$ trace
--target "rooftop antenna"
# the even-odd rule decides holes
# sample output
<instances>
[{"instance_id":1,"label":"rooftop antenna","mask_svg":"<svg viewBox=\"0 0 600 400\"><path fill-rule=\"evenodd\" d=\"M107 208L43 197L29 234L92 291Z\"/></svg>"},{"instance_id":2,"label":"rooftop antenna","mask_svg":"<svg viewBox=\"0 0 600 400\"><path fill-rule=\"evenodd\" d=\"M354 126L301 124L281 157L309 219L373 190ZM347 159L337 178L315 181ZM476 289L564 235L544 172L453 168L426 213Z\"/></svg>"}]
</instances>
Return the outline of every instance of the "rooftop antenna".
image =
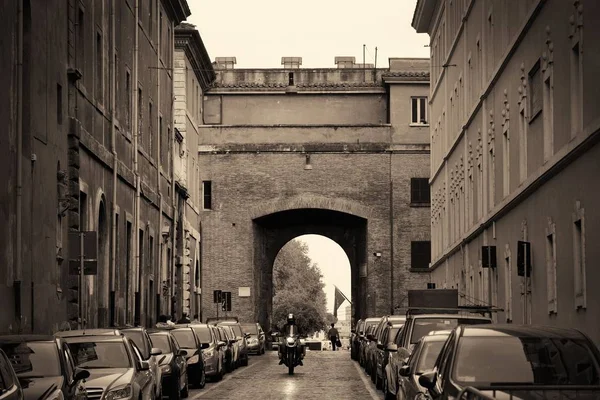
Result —
<instances>
[{"instance_id":1,"label":"rooftop antenna","mask_svg":"<svg viewBox=\"0 0 600 400\"><path fill-rule=\"evenodd\" d=\"M374 65L376 71L377 68L377 55L378 49L379 48L375 47L375 56Z\"/></svg>"},{"instance_id":2,"label":"rooftop antenna","mask_svg":"<svg viewBox=\"0 0 600 400\"><path fill-rule=\"evenodd\" d=\"M366 68L365 61L366 63L365 58L366 44L363 44L363 64L362 66L364 74L364 79L362 80L366 81L366 73L365 66Z\"/></svg>"}]
</instances>

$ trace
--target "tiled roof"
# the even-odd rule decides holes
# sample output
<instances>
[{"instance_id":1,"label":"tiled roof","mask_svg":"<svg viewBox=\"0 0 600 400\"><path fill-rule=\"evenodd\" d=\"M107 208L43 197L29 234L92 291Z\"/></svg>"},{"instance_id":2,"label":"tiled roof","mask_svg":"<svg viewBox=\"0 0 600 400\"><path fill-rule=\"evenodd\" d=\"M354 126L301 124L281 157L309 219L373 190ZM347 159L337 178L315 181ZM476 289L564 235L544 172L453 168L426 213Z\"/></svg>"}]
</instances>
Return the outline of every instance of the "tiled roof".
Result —
<instances>
[{"instance_id":1,"label":"tiled roof","mask_svg":"<svg viewBox=\"0 0 600 400\"><path fill-rule=\"evenodd\" d=\"M365 88L382 87L382 83L376 82L333 82L331 83L300 83L296 85L297 88L306 89L317 89L340 88ZM214 88L258 88L262 89L269 88L287 88L288 84L283 82L279 83L262 83L248 82L226 83L214 82L212 86Z\"/></svg>"},{"instance_id":2,"label":"tiled roof","mask_svg":"<svg viewBox=\"0 0 600 400\"><path fill-rule=\"evenodd\" d=\"M388 72L383 74L383 77L405 77L418 78L420 77L425 78L429 78L430 74L429 71L394 71L392 72Z\"/></svg>"}]
</instances>

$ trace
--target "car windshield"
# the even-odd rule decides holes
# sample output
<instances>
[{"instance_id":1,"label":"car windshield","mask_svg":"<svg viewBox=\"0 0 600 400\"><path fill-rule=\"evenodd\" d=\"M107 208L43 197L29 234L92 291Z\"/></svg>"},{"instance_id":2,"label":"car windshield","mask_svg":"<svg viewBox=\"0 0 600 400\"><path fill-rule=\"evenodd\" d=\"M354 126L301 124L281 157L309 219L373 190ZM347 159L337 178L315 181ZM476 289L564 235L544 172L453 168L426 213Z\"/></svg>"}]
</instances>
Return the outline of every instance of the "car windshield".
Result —
<instances>
[{"instance_id":1,"label":"car windshield","mask_svg":"<svg viewBox=\"0 0 600 400\"><path fill-rule=\"evenodd\" d=\"M394 342L395 339L398 332L401 328L402 327L391 327L388 334L387 341L389 343Z\"/></svg>"},{"instance_id":2,"label":"car windshield","mask_svg":"<svg viewBox=\"0 0 600 400\"><path fill-rule=\"evenodd\" d=\"M212 337L211 332L208 326L204 326L203 325L199 326L195 326L192 328L198 337L199 341L202 343L211 343L212 341Z\"/></svg>"},{"instance_id":3,"label":"car windshield","mask_svg":"<svg viewBox=\"0 0 600 400\"><path fill-rule=\"evenodd\" d=\"M258 335L258 328L256 324L243 324L242 326L245 333L247 333L256 336Z\"/></svg>"},{"instance_id":4,"label":"car windshield","mask_svg":"<svg viewBox=\"0 0 600 400\"><path fill-rule=\"evenodd\" d=\"M468 385L478 384L482 385L521 384L550 385L600 385L600 376L598 363L588 344L583 340L562 338L526 337L502 336L504 337L463 337L459 342L453 375L455 381Z\"/></svg>"},{"instance_id":5,"label":"car windshield","mask_svg":"<svg viewBox=\"0 0 600 400\"><path fill-rule=\"evenodd\" d=\"M144 343L143 336L142 332L138 331L125 331L124 333L126 337L130 338L135 343L144 359L148 359L150 355L146 349L146 347Z\"/></svg>"},{"instance_id":6,"label":"car windshield","mask_svg":"<svg viewBox=\"0 0 600 400\"><path fill-rule=\"evenodd\" d=\"M69 343L69 347L75 359L75 362L78 367L90 369L107 368L131 368L131 363L130 358L123 342L77 342L75 343Z\"/></svg>"},{"instance_id":7,"label":"car windshield","mask_svg":"<svg viewBox=\"0 0 600 400\"><path fill-rule=\"evenodd\" d=\"M236 337L242 337L243 335L241 327L238 325L223 324L226 326L231 329Z\"/></svg>"},{"instance_id":8,"label":"car windshield","mask_svg":"<svg viewBox=\"0 0 600 400\"><path fill-rule=\"evenodd\" d=\"M438 356L445 342L443 341L435 341L431 342L427 342L423 343L422 349L419 355L419 359L415 373L417 374L421 374L426 371L433 369Z\"/></svg>"},{"instance_id":9,"label":"car windshield","mask_svg":"<svg viewBox=\"0 0 600 400\"><path fill-rule=\"evenodd\" d=\"M169 340L167 335L157 334L155 335L150 335L153 347L155 347L161 350L163 354L171 353L172 351L170 347Z\"/></svg>"},{"instance_id":10,"label":"car windshield","mask_svg":"<svg viewBox=\"0 0 600 400\"><path fill-rule=\"evenodd\" d=\"M172 331L171 333L175 338L180 347L185 348L196 348L197 346L195 341L194 336L191 330L183 330L181 331Z\"/></svg>"},{"instance_id":11,"label":"car windshield","mask_svg":"<svg viewBox=\"0 0 600 400\"><path fill-rule=\"evenodd\" d=\"M48 377L61 375L60 363L57 348L55 342L23 342L19 343L2 344L0 345L8 357L16 373L20 377Z\"/></svg>"},{"instance_id":12,"label":"car windshield","mask_svg":"<svg viewBox=\"0 0 600 400\"><path fill-rule=\"evenodd\" d=\"M414 324L411 339L411 344L415 344L423 337L434 331L447 330L451 330L459 325L489 324L491 322L485 319L463 318L416 318Z\"/></svg>"}]
</instances>

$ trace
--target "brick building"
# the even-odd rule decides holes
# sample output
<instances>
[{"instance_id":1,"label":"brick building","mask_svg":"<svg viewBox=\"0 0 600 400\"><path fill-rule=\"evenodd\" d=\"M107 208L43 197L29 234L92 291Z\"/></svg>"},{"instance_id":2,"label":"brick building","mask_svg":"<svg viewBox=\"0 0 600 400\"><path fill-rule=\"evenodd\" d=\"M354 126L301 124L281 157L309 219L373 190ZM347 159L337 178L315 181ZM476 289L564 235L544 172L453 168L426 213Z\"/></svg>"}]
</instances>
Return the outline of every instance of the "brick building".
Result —
<instances>
[{"instance_id":1,"label":"brick building","mask_svg":"<svg viewBox=\"0 0 600 400\"><path fill-rule=\"evenodd\" d=\"M0 299L7 306L0 316L0 331L50 332L67 323L76 325L80 313L88 327L130 323L152 324L158 311L170 313L169 305L159 303L160 296L171 297L171 281L161 282L162 271L174 271L170 255L175 245L173 223L175 204L171 141L173 129L173 63L174 27L191 14L185 0L120 1L76 0L49 3L41 0L21 0L5 4L0 49L13 62L0 67L9 79L3 80L5 93L9 93L2 108L2 121L10 121L7 135L1 135L3 169L1 199L3 220L7 221L0 237L1 276ZM69 274L69 259L79 255L69 234L80 230L97 232L97 275L80 278Z\"/></svg>"},{"instance_id":2,"label":"brick building","mask_svg":"<svg viewBox=\"0 0 600 400\"><path fill-rule=\"evenodd\" d=\"M588 333L596 342L600 342L600 295L594 285L600 278L595 262L599 257L600 212L596 206L600 195L600 145L599 92L596 88L600 49L599 34L600 4L596 1L530 0L517 2L418 0L412 25L418 32L429 33L431 40L431 109L432 279L439 287L458 288L465 303L490 303L505 309L497 317L501 322L538 323L578 328Z\"/></svg>"},{"instance_id":3,"label":"brick building","mask_svg":"<svg viewBox=\"0 0 600 400\"><path fill-rule=\"evenodd\" d=\"M232 291L232 313L245 320L256 320L269 327L272 296L272 265L278 252L289 240L306 233L321 234L334 240L346 251L352 268L352 294L355 318L387 313L404 300L404 294L408 288L424 287L428 280L429 248L429 133L427 101L429 89L428 59L390 59L390 69L357 68L352 58L337 58L338 68L302 69L300 57L283 57L281 69L235 69L235 57L216 58L216 80L204 98L203 124L200 128L199 159L202 187L202 296L204 317L216 314L212 301L213 290Z\"/></svg>"}]
</instances>

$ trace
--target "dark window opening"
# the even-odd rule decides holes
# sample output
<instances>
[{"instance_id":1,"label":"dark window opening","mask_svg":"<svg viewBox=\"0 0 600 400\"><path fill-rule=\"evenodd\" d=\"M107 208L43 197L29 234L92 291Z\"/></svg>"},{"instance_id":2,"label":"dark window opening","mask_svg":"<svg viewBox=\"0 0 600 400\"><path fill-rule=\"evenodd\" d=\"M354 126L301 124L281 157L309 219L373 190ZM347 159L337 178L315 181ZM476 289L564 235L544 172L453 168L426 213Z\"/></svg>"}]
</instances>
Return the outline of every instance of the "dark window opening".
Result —
<instances>
[{"instance_id":1,"label":"dark window opening","mask_svg":"<svg viewBox=\"0 0 600 400\"><path fill-rule=\"evenodd\" d=\"M294 86L294 73L292 72L291 71L288 75L288 82L289 86Z\"/></svg>"},{"instance_id":2,"label":"dark window opening","mask_svg":"<svg viewBox=\"0 0 600 400\"><path fill-rule=\"evenodd\" d=\"M411 269L428 269L431 259L431 241L411 241Z\"/></svg>"},{"instance_id":3,"label":"dark window opening","mask_svg":"<svg viewBox=\"0 0 600 400\"><path fill-rule=\"evenodd\" d=\"M430 204L430 188L428 178L411 178L411 204Z\"/></svg>"},{"instance_id":4,"label":"dark window opening","mask_svg":"<svg viewBox=\"0 0 600 400\"><path fill-rule=\"evenodd\" d=\"M531 122L542 110L543 105L542 88L542 77L540 69L540 61L538 60L532 68L528 75L529 75L529 87L530 115L529 117Z\"/></svg>"},{"instance_id":5,"label":"dark window opening","mask_svg":"<svg viewBox=\"0 0 600 400\"><path fill-rule=\"evenodd\" d=\"M212 209L212 182L210 181L203 181L203 208L208 210Z\"/></svg>"},{"instance_id":6,"label":"dark window opening","mask_svg":"<svg viewBox=\"0 0 600 400\"><path fill-rule=\"evenodd\" d=\"M63 108L62 97L63 99L62 90L62 86L59 84L57 84L57 97L56 101L57 109L56 108L57 114L57 123L62 125L63 121Z\"/></svg>"},{"instance_id":7,"label":"dark window opening","mask_svg":"<svg viewBox=\"0 0 600 400\"><path fill-rule=\"evenodd\" d=\"M102 39L102 35L98 32L96 36L96 98L99 102L103 100L103 62Z\"/></svg>"}]
</instances>

